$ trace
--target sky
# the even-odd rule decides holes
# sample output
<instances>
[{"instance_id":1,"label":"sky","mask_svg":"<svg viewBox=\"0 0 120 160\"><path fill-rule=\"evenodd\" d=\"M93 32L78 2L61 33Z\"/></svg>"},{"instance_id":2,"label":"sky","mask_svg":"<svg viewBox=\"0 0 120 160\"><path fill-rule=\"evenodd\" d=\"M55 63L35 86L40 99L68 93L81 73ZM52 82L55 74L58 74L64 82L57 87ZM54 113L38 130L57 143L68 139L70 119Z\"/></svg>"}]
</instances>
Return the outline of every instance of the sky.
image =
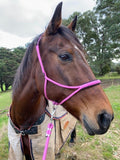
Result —
<instances>
[{"instance_id":1,"label":"sky","mask_svg":"<svg viewBox=\"0 0 120 160\"><path fill-rule=\"evenodd\" d=\"M28 42L29 42L37 35L43 32L47 26L52 16L57 5L61 0L0 0L0 47L15 48L19 46L23 46ZM95 0L62 0L63 3L62 12L62 18L68 18L73 12L77 11L82 13L88 10L92 10L95 5Z\"/></svg>"}]
</instances>

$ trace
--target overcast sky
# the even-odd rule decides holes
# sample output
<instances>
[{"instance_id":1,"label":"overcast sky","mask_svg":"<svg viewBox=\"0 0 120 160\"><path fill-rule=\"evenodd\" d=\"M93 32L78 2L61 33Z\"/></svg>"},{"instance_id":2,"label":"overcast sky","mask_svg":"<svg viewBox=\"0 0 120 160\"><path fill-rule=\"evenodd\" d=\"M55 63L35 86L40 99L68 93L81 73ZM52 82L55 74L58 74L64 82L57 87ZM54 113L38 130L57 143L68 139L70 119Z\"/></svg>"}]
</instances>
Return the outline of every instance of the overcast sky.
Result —
<instances>
[{"instance_id":1,"label":"overcast sky","mask_svg":"<svg viewBox=\"0 0 120 160\"><path fill-rule=\"evenodd\" d=\"M0 0L0 47L14 48L18 46L24 46L24 44L28 42L37 35L44 31L48 24L52 16L56 6L61 0ZM95 0L62 0L63 3L62 14L62 18L68 18L73 12L77 11L82 13L88 10L92 10L95 5Z\"/></svg>"}]
</instances>

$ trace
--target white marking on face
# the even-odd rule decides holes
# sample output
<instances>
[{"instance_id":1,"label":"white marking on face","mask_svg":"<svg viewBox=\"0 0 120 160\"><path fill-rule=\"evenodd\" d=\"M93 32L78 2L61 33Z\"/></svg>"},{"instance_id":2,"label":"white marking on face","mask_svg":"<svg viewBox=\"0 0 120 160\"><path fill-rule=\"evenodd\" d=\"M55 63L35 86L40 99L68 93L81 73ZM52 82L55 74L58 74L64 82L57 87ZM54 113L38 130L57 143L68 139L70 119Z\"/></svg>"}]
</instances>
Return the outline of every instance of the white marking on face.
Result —
<instances>
[{"instance_id":1,"label":"white marking on face","mask_svg":"<svg viewBox=\"0 0 120 160\"><path fill-rule=\"evenodd\" d=\"M74 44L74 47L77 51L78 49L78 53L79 51L84 58L84 53Z\"/></svg>"},{"instance_id":2,"label":"white marking on face","mask_svg":"<svg viewBox=\"0 0 120 160\"><path fill-rule=\"evenodd\" d=\"M83 52L74 44L75 45L73 45L76 50L80 53L85 62L87 62L85 58L85 56Z\"/></svg>"},{"instance_id":3,"label":"white marking on face","mask_svg":"<svg viewBox=\"0 0 120 160\"><path fill-rule=\"evenodd\" d=\"M79 51L80 51L78 47L74 44L74 48L78 50Z\"/></svg>"}]
</instances>

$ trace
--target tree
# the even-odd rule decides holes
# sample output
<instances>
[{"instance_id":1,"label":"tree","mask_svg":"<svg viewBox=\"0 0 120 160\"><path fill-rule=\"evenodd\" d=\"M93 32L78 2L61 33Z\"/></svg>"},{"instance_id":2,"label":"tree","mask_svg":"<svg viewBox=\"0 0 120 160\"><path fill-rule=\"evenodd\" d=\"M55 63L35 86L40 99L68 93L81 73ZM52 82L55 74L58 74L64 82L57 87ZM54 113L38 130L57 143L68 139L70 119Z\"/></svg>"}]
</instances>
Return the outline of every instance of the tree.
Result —
<instances>
[{"instance_id":1,"label":"tree","mask_svg":"<svg viewBox=\"0 0 120 160\"><path fill-rule=\"evenodd\" d=\"M120 58L120 0L97 0L96 5L97 3L96 9L96 13L99 14L100 20L101 18L101 23L104 27L106 34L110 35L109 36L110 41L112 42L112 46L114 49L114 55L115 53L114 57L116 58Z\"/></svg>"},{"instance_id":2,"label":"tree","mask_svg":"<svg viewBox=\"0 0 120 160\"><path fill-rule=\"evenodd\" d=\"M88 62L89 62L92 69L95 74L103 75L108 72L110 71L111 59L113 59L114 55L113 54L112 44L111 41L107 40L109 39L108 33L107 35L106 32L101 24L101 22L98 16L95 12L96 11L88 11L84 13L83 14L76 12L71 15L68 20L64 20L65 25L66 24L69 23L72 18L76 15L78 16L78 21L76 29L76 33L78 37L83 45L88 54Z\"/></svg>"},{"instance_id":3,"label":"tree","mask_svg":"<svg viewBox=\"0 0 120 160\"><path fill-rule=\"evenodd\" d=\"M20 64L24 54L26 50L26 48L22 47L16 47L18 48L14 48L12 52L13 52L15 59L19 66L19 64Z\"/></svg>"},{"instance_id":4,"label":"tree","mask_svg":"<svg viewBox=\"0 0 120 160\"><path fill-rule=\"evenodd\" d=\"M11 56L12 52L8 49L4 48L0 48L0 80L1 84L0 82L1 86L1 90L3 91L3 84L5 84L5 89L7 90L9 86L9 83L7 83L11 81L11 77L12 71L11 73L12 63L13 63L12 60ZM9 74L8 72L9 70Z\"/></svg>"},{"instance_id":5,"label":"tree","mask_svg":"<svg viewBox=\"0 0 120 160\"><path fill-rule=\"evenodd\" d=\"M19 64L20 63L22 58L25 51L25 48L19 47L17 48L16 48L12 50L5 48L0 48L0 85L1 91L4 91L4 89L3 84L5 87L5 92L7 89L8 91L9 86L11 86L12 85L14 76L17 68L18 68Z\"/></svg>"}]
</instances>

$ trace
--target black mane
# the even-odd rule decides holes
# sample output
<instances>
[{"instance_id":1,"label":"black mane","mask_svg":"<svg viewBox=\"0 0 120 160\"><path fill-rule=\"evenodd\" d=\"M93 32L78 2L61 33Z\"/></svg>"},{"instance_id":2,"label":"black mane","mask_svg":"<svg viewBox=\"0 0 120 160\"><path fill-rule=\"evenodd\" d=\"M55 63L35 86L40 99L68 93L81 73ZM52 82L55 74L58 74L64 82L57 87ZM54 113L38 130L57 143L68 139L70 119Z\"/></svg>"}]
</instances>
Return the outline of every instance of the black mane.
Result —
<instances>
[{"instance_id":1,"label":"black mane","mask_svg":"<svg viewBox=\"0 0 120 160\"><path fill-rule=\"evenodd\" d=\"M40 35L36 37L34 39L29 45L26 52L25 53L25 54L20 64L20 65L17 70L14 80L12 88L13 92L13 96L14 94L16 89L17 89L21 86L19 85L24 85L23 82L23 78L24 80L24 84L26 80L25 78L26 72L28 77L29 75L27 74L30 74L31 67L29 66L32 66L32 60L33 62L32 58L32 54L34 45L37 43L37 39L38 40Z\"/></svg>"}]
</instances>

